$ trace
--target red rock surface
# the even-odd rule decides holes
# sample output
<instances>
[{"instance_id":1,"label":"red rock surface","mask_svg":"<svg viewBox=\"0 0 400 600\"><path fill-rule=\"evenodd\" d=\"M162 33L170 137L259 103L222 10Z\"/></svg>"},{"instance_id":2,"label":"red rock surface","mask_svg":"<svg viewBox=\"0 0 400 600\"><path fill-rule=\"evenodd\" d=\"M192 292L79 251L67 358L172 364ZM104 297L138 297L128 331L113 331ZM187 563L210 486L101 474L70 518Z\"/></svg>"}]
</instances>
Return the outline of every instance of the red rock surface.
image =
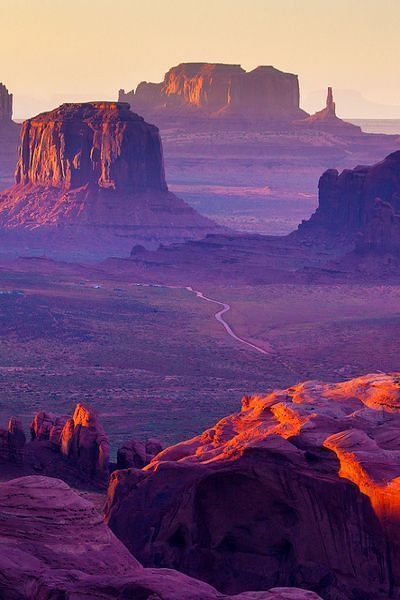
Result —
<instances>
[{"instance_id":1,"label":"red rock surface","mask_svg":"<svg viewBox=\"0 0 400 600\"><path fill-rule=\"evenodd\" d=\"M61 480L37 476L18 478L0 485L0 510L3 517L0 521L0 597L4 600L49 600L65 598L76 600L123 598L142 600L220 600L227 598L208 585L171 570L163 569L144 569L105 525L101 517L89 502L74 492ZM317 596L306 591L289 589L276 590L254 594L237 595L236 600L318 600Z\"/></svg>"},{"instance_id":2,"label":"red rock surface","mask_svg":"<svg viewBox=\"0 0 400 600\"><path fill-rule=\"evenodd\" d=\"M136 239L155 246L161 241L175 241L180 239L201 237L217 227L167 190L164 173L162 147L158 129L130 111L128 104L111 102L94 102L79 104L65 104L51 112L39 115L25 122L22 129L15 185L0 194L0 225L7 230L17 230L13 235L22 237L14 242L18 245L38 246L48 252L66 249L70 251L83 246L108 257L113 251L127 255ZM13 244L13 239L9 233L6 245Z\"/></svg>"},{"instance_id":3,"label":"red rock surface","mask_svg":"<svg viewBox=\"0 0 400 600\"><path fill-rule=\"evenodd\" d=\"M100 423L96 413L93 409L78 403L75 409L73 417L67 420L61 432L61 453L68 458L81 474L91 480L107 481L109 472L109 443L103 428Z\"/></svg>"},{"instance_id":4,"label":"red rock surface","mask_svg":"<svg viewBox=\"0 0 400 600\"><path fill-rule=\"evenodd\" d=\"M229 594L249 588L262 589L274 585L297 585L314 590L327 600L400 598L400 548L399 544L400 510L400 443L398 437L400 422L400 378L396 375L376 374L337 384L327 384L311 381L266 396L244 398L241 412L225 418L198 437L164 450L143 470L132 469L117 471L112 475L105 517L115 533L145 565L171 566L204 580Z\"/></svg>"},{"instance_id":5,"label":"red rock surface","mask_svg":"<svg viewBox=\"0 0 400 600\"><path fill-rule=\"evenodd\" d=\"M299 87L297 75L282 72L271 66L260 66L248 73L239 65L204 63L183 63L167 71L163 82L158 84L143 82L138 85L137 89L127 93L120 89L119 99L130 103L132 108L146 115L152 114L190 116L228 116L263 119L290 119L299 118L307 114L299 108Z\"/></svg>"},{"instance_id":6,"label":"red rock surface","mask_svg":"<svg viewBox=\"0 0 400 600\"><path fill-rule=\"evenodd\" d=\"M90 185L100 188L119 190L135 193L151 190L167 191L164 173L161 141L158 130L155 126L147 123L136 114L130 111L128 104L108 102L94 102L79 104L65 104L50 112L41 114L24 122L22 129L19 158L16 170L16 183L48 186L68 190Z\"/></svg>"}]
</instances>

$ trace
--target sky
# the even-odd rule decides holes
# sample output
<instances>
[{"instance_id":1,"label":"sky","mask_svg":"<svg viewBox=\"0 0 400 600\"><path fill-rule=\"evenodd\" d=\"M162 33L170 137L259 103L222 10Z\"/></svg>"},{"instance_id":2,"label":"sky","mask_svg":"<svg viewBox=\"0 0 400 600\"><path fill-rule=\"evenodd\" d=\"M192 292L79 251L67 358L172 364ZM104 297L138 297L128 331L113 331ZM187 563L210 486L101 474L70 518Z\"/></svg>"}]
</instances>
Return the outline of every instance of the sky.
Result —
<instances>
[{"instance_id":1,"label":"sky","mask_svg":"<svg viewBox=\"0 0 400 600\"><path fill-rule=\"evenodd\" d=\"M248 70L264 63L299 75L302 107L309 111L319 108L329 84L334 87L339 115L347 117L400 118L400 71L398 64L400 53L400 0L58 0L0 0L0 79L14 94L14 118L24 118L59 105L64 101L109 100L116 99L120 88L132 89L142 80L161 81L168 68L182 62L196 61L238 63Z\"/></svg>"}]
</instances>

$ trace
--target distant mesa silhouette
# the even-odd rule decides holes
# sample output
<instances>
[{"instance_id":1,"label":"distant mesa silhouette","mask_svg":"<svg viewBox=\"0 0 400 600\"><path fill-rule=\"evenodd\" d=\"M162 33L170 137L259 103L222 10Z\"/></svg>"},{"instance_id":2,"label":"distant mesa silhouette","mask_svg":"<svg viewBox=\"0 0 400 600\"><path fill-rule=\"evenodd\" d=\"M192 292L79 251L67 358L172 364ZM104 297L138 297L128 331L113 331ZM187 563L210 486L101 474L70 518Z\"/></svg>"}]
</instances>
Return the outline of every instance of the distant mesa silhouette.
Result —
<instances>
[{"instance_id":1,"label":"distant mesa silhouette","mask_svg":"<svg viewBox=\"0 0 400 600\"><path fill-rule=\"evenodd\" d=\"M172 68L166 73L163 81L159 83L141 82L134 91L126 92L122 89L119 93L119 100L129 102L132 108L147 117L157 115L161 117L167 115L193 117L242 117L247 118L287 120L299 119L307 115L299 106L300 97L298 75L283 72L271 66L260 66L247 73L240 65L198 62L200 63L182 63Z\"/></svg>"}]
</instances>

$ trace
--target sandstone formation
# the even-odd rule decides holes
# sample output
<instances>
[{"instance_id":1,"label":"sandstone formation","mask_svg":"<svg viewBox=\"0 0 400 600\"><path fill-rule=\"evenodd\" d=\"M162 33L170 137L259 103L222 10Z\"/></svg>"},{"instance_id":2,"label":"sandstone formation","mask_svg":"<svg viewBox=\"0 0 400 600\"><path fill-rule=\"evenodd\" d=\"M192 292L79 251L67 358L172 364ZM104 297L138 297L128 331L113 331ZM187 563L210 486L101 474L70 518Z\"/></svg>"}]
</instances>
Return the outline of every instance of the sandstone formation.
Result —
<instances>
[{"instance_id":1,"label":"sandstone formation","mask_svg":"<svg viewBox=\"0 0 400 600\"><path fill-rule=\"evenodd\" d=\"M103 488L108 484L109 470L109 445L106 435L95 410L81 404L77 404L72 418L58 415L44 411L37 412L34 416L30 428L31 441L25 444L26 439L22 424L14 418L10 419L6 430L0 430L0 458L3 462L16 463L22 467L21 473L41 472L46 475L56 476L70 483L77 484L82 483L94 489ZM148 463L155 454L154 446L150 444L146 457Z\"/></svg>"},{"instance_id":2,"label":"sandstone formation","mask_svg":"<svg viewBox=\"0 0 400 600\"><path fill-rule=\"evenodd\" d=\"M0 429L0 461L9 461L18 464L23 464L24 450L26 439L21 422L13 417L9 419L7 429Z\"/></svg>"},{"instance_id":3,"label":"sandstone formation","mask_svg":"<svg viewBox=\"0 0 400 600\"><path fill-rule=\"evenodd\" d=\"M138 468L142 468L150 462L163 449L160 441L154 438L150 438L144 443L138 440L131 440L118 449L117 454L117 469L123 469L133 467Z\"/></svg>"},{"instance_id":4,"label":"sandstone formation","mask_svg":"<svg viewBox=\"0 0 400 600\"><path fill-rule=\"evenodd\" d=\"M0 123L6 121L10 122L12 120L13 108L13 96L8 91L6 87L3 83L0 83Z\"/></svg>"},{"instance_id":5,"label":"sandstone formation","mask_svg":"<svg viewBox=\"0 0 400 600\"><path fill-rule=\"evenodd\" d=\"M319 181L319 204L317 209L310 219L302 223L299 228L300 233L317 232L339 235L354 240L358 234L368 227L367 238L372 240L375 235L371 230L375 226L382 231L382 226L391 225L393 220L393 230L388 235L388 242L397 246L400 242L396 230L395 220L388 216L390 212L386 205L391 205L394 214L400 213L400 151L396 151L386 157L383 161L371 166L358 166L352 170L347 169L340 173L333 169L327 170L321 177ZM376 237L382 239L382 232L376 231ZM376 204L378 198L385 204L380 203Z\"/></svg>"},{"instance_id":6,"label":"sandstone formation","mask_svg":"<svg viewBox=\"0 0 400 600\"><path fill-rule=\"evenodd\" d=\"M105 433L99 421L95 411L79 403L75 409L73 417L67 420L61 432L61 453L68 458L73 465L82 475L90 480L97 480L101 482L107 482L109 473L109 444Z\"/></svg>"},{"instance_id":7,"label":"sandstone formation","mask_svg":"<svg viewBox=\"0 0 400 600\"><path fill-rule=\"evenodd\" d=\"M84 186L135 193L151 190L163 192L167 190L164 173L161 142L157 127L148 124L140 117L130 111L127 104L93 102L81 104L65 104L49 113L45 113L24 122L22 129L19 158L16 170L16 184L26 184L40 185L69 190Z\"/></svg>"},{"instance_id":8,"label":"sandstone formation","mask_svg":"<svg viewBox=\"0 0 400 600\"><path fill-rule=\"evenodd\" d=\"M220 600L232 598L224 596L207 584L190 578L178 572L165 569L144 569L108 528L94 507L60 480L38 476L30 476L0 484L0 510L3 517L0 521L0 597L4 600L45 600L65 599L72 600L113 599L158 600ZM235 600L319 600L316 595L304 590L286 589L276 589L268 592L252 593L235 596Z\"/></svg>"},{"instance_id":9,"label":"sandstone formation","mask_svg":"<svg viewBox=\"0 0 400 600\"><path fill-rule=\"evenodd\" d=\"M237 593L247 588L264 589L274 585L296 585L316 591L326 600L374 600L400 597L400 503L400 445L398 434L400 423L400 376L377 374L337 384L327 384L311 381L262 397L244 397L241 412L227 417L198 437L164 450L146 468L116 471L111 478L105 517L112 530L144 564L175 568L206 581L226 593Z\"/></svg>"},{"instance_id":10,"label":"sandstone formation","mask_svg":"<svg viewBox=\"0 0 400 600\"><path fill-rule=\"evenodd\" d=\"M20 125L12 121L13 107L13 95L9 93L5 85L0 82L0 191L11 184L13 179L13 172L15 168L15 163L17 155L18 139L20 129Z\"/></svg>"},{"instance_id":11,"label":"sandstone formation","mask_svg":"<svg viewBox=\"0 0 400 600\"><path fill-rule=\"evenodd\" d=\"M0 195L0 225L8 230L33 231L29 239L37 240L48 251L64 247L85 246L106 255L110 255L110 248L128 253L135 239L155 244L164 241L200 237L216 227L212 222L202 217L182 201L168 191L164 173L162 147L158 129L130 111L128 103L92 102L80 104L65 104L53 111L39 115L25 122L22 129L15 185Z\"/></svg>"},{"instance_id":12,"label":"sandstone formation","mask_svg":"<svg viewBox=\"0 0 400 600\"><path fill-rule=\"evenodd\" d=\"M67 420L67 416L59 416L41 410L40 412L35 414L30 427L31 441L35 440L40 441L49 440L57 446L61 446L61 434L64 426Z\"/></svg>"},{"instance_id":13,"label":"sandstone formation","mask_svg":"<svg viewBox=\"0 0 400 600\"><path fill-rule=\"evenodd\" d=\"M333 92L331 87L328 87L326 107L320 111L299 121L294 122L297 125L301 125L308 128L322 130L336 134L340 134L348 136L361 134L361 128L337 117L335 103L333 99Z\"/></svg>"},{"instance_id":14,"label":"sandstone formation","mask_svg":"<svg viewBox=\"0 0 400 600\"><path fill-rule=\"evenodd\" d=\"M271 66L260 66L248 73L239 65L200 63L183 63L172 68L165 74L164 81L160 83L141 82L136 89L126 93L121 89L119 93L119 100L129 102L133 110L137 111L147 116L157 115L161 117L166 116L211 117L243 117L247 119L278 120L292 120L307 115L299 108L299 85L297 75L282 72Z\"/></svg>"}]
</instances>

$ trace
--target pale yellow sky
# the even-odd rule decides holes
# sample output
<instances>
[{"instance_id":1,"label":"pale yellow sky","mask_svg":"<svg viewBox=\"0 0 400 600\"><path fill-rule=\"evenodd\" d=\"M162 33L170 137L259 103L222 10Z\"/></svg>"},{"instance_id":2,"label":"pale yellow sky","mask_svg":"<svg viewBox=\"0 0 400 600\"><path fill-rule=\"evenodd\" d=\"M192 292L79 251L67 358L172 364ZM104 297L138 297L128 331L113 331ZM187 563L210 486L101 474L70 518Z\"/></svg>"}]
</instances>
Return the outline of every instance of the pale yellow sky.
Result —
<instances>
[{"instance_id":1,"label":"pale yellow sky","mask_svg":"<svg viewBox=\"0 0 400 600\"><path fill-rule=\"evenodd\" d=\"M15 95L15 117L20 118L51 108L66 100L115 99L119 88L132 89L141 80L159 81L169 67L184 61L201 61L239 63L247 69L262 64L271 64L283 70L297 73L300 78L303 106L311 111L320 103L322 92L329 84L337 89L338 108L341 115L354 117L360 102L361 116L400 118L400 71L398 64L400 53L400 0L142 0L0 0L0 78ZM366 103L346 90L355 90L371 103Z\"/></svg>"}]
</instances>

